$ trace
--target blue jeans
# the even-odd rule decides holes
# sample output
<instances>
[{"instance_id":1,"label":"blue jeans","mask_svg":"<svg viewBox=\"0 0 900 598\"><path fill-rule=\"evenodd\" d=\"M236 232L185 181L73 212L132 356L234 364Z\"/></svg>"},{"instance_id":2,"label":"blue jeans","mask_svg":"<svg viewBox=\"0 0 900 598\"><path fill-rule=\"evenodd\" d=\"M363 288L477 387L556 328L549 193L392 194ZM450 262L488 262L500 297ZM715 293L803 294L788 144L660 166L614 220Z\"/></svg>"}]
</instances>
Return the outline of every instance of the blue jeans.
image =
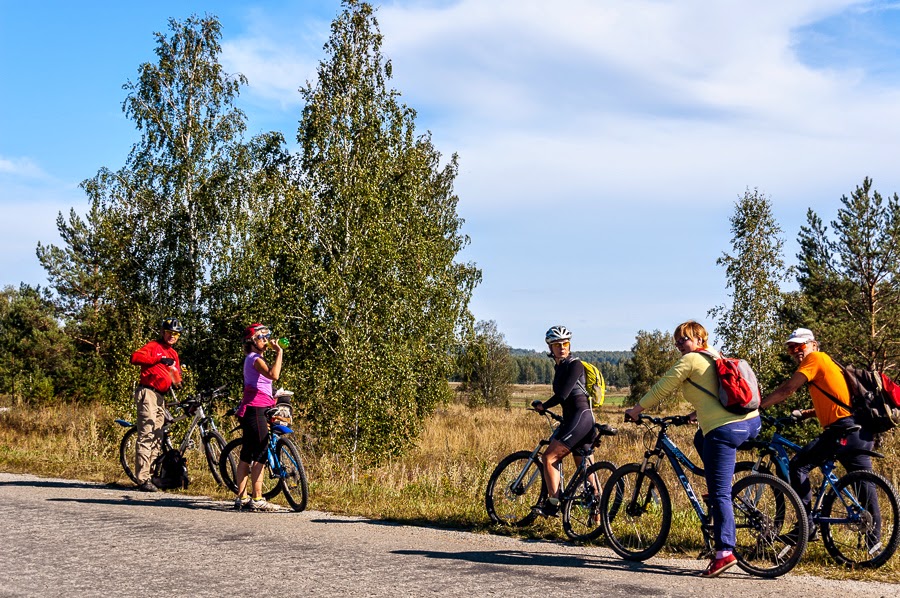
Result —
<instances>
[{"instance_id":1,"label":"blue jeans","mask_svg":"<svg viewBox=\"0 0 900 598\"><path fill-rule=\"evenodd\" d=\"M736 457L737 447L746 441L754 438L760 433L761 423L759 416L749 420L729 423L712 430L704 436L699 429L694 438L694 445L703 461L711 514L713 521L714 546L716 551L733 550L736 542L736 533L731 493Z\"/></svg>"}]
</instances>

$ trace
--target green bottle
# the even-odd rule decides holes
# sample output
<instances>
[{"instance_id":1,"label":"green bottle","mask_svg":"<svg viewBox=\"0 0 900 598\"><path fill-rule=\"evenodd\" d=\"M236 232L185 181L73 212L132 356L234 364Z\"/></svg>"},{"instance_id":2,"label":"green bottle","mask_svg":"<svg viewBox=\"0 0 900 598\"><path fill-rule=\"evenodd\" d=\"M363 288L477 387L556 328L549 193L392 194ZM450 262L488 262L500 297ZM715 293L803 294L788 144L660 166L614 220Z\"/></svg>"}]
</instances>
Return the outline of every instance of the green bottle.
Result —
<instances>
[{"instance_id":1,"label":"green bottle","mask_svg":"<svg viewBox=\"0 0 900 598\"><path fill-rule=\"evenodd\" d=\"M284 337L277 339L277 344L284 349L288 348L290 343L289 344L289 339L285 337Z\"/></svg>"}]
</instances>

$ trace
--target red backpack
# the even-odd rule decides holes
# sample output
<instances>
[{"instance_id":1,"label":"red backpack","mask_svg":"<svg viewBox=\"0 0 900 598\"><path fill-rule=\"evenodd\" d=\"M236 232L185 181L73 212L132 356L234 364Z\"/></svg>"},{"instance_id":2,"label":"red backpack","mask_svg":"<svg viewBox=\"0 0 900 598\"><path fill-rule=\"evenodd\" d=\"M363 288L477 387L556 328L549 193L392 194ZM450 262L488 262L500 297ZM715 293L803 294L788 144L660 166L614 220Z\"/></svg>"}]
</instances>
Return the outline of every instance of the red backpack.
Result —
<instances>
[{"instance_id":1,"label":"red backpack","mask_svg":"<svg viewBox=\"0 0 900 598\"><path fill-rule=\"evenodd\" d=\"M718 385L718 396L688 378L688 382L719 401L726 410L738 414L746 414L758 409L761 401L760 393L757 378L749 364L745 360L737 358L716 357L712 352L704 349L696 351L711 359L717 375Z\"/></svg>"}]
</instances>

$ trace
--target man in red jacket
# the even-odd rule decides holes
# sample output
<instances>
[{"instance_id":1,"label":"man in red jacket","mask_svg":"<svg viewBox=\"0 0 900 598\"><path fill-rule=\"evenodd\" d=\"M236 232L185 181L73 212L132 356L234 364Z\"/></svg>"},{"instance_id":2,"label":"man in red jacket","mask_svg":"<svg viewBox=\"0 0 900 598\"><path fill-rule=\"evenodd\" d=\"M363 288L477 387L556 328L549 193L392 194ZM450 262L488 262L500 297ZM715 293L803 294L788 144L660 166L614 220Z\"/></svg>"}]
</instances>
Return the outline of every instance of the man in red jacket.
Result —
<instances>
[{"instance_id":1,"label":"man in red jacket","mask_svg":"<svg viewBox=\"0 0 900 598\"><path fill-rule=\"evenodd\" d=\"M151 465L160 452L163 425L165 420L165 395L173 385L181 385L181 370L178 354L173 348L184 329L177 318L166 318L161 323L160 338L149 342L132 354L131 363L140 366L140 381L134 396L137 409L137 431L136 458L134 472L138 482L138 490L155 493L158 489L151 479Z\"/></svg>"}]
</instances>

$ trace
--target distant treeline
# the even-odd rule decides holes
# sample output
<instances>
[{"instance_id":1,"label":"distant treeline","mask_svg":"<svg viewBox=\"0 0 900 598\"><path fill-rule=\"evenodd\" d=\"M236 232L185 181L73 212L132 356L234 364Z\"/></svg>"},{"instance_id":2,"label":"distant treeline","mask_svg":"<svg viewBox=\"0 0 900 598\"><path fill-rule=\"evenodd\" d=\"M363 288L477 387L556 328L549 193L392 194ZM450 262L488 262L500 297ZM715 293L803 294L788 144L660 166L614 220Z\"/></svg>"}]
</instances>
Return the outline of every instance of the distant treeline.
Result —
<instances>
[{"instance_id":1,"label":"distant treeline","mask_svg":"<svg viewBox=\"0 0 900 598\"><path fill-rule=\"evenodd\" d=\"M552 382L554 370L553 361L546 352L538 352L533 350L517 349L510 349L517 370L516 383L523 384L548 384ZM594 364L600 369L608 386L623 387L629 386L630 380L623 365L633 357L631 351L579 351L574 353L576 357Z\"/></svg>"}]
</instances>

